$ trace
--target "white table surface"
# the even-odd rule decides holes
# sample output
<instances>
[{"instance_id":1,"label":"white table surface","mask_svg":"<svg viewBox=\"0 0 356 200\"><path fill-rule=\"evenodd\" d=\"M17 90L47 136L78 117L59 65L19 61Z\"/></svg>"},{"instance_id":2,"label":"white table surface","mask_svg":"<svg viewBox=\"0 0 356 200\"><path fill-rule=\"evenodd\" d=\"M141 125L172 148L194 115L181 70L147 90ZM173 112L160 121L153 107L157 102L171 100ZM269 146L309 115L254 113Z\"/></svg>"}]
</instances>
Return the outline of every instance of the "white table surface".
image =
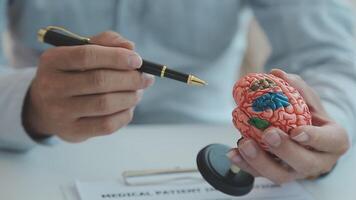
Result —
<instances>
[{"instance_id":1,"label":"white table surface","mask_svg":"<svg viewBox=\"0 0 356 200\"><path fill-rule=\"evenodd\" d=\"M211 143L221 143L234 146L238 136L236 130L228 126L171 125L173 126L131 126L109 136L92 139L83 143L77 144L60 143L52 147L39 146L27 153L21 154L6 152L0 152L0 200L32 199L37 200L57 200L64 199L60 186L72 184L75 179L84 180L104 180L121 179L121 171L129 170L154 169L180 167L195 167L195 160L197 152L203 147ZM339 163L334 172L327 177L320 180L302 182L303 186L318 200L356 200L356 174L354 169L356 165L356 152L353 148Z\"/></svg>"}]
</instances>

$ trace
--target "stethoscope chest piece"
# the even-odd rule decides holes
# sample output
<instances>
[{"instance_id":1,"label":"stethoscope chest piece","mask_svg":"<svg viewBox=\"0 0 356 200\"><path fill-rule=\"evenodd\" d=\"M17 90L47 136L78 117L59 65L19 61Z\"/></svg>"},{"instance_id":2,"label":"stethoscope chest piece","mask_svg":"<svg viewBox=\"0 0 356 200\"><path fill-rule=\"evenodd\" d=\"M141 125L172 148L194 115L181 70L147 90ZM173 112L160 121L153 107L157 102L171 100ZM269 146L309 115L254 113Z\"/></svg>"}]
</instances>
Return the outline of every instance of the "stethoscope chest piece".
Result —
<instances>
[{"instance_id":1,"label":"stethoscope chest piece","mask_svg":"<svg viewBox=\"0 0 356 200\"><path fill-rule=\"evenodd\" d=\"M237 167L231 168L231 163L226 155L230 149L229 147L224 145L218 144L211 144L202 149L199 153L197 157L197 162L198 168L201 174L206 181L216 189L226 194L234 196L240 196L248 194L252 190L254 182L254 177L251 175L243 171L238 169Z\"/></svg>"}]
</instances>

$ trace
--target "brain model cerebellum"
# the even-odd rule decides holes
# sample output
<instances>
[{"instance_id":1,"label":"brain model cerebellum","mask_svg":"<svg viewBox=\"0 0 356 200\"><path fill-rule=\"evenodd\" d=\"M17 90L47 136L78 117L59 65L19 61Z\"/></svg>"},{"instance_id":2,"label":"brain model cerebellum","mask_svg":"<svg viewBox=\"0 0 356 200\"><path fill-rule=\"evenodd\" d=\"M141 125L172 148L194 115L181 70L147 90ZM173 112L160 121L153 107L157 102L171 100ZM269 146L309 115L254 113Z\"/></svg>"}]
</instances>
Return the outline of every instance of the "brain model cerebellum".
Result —
<instances>
[{"instance_id":1,"label":"brain model cerebellum","mask_svg":"<svg viewBox=\"0 0 356 200\"><path fill-rule=\"evenodd\" d=\"M233 121L235 126L245 138L250 138L256 140L265 150L268 146L261 141L261 135L263 131L269 127L275 127L280 129L287 133L298 126L311 124L311 116L308 107L303 98L297 90L289 85L286 81L271 74L261 74L253 73L243 77L235 85L233 91L233 96L238 107L233 112Z\"/></svg>"}]
</instances>

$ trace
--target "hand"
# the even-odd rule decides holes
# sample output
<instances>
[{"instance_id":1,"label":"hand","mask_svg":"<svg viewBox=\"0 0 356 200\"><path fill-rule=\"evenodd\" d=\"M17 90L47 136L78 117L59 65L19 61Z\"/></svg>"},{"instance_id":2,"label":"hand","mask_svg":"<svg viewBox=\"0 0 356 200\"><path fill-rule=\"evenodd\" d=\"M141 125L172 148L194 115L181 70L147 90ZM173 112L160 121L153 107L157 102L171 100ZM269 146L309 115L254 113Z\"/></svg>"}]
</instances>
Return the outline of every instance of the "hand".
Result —
<instances>
[{"instance_id":1,"label":"hand","mask_svg":"<svg viewBox=\"0 0 356 200\"><path fill-rule=\"evenodd\" d=\"M41 55L37 72L29 90L24 109L23 119L25 127L34 137L54 134L67 141L72 142L78 142L83 141L91 137L109 134L128 124L132 119L134 109L141 99L143 90L153 84L154 80L153 76L141 73L136 70L142 65L142 60L140 56L133 51L134 47L133 43L125 39L117 33L111 32L105 32L90 39L93 45L89 45L65 47L58 47L49 49Z\"/></svg>"},{"instance_id":2,"label":"hand","mask_svg":"<svg viewBox=\"0 0 356 200\"><path fill-rule=\"evenodd\" d=\"M317 177L332 170L337 161L349 148L349 142L345 129L332 120L327 114L321 103L319 96L297 75L287 74L280 70L272 70L272 74L285 80L292 86L298 90L304 98L310 109L312 116L312 125L308 126L302 126L295 129L289 135L281 130L276 128L272 128L266 129L263 133L262 139L269 147L270 152L275 155L274 157L269 153L262 150L255 141L248 139L243 139L239 142L238 147L230 152L229 156L233 163L238 166L243 170L255 176L263 176L278 184L289 182L298 179ZM278 161L275 157L279 158Z\"/></svg>"}]
</instances>

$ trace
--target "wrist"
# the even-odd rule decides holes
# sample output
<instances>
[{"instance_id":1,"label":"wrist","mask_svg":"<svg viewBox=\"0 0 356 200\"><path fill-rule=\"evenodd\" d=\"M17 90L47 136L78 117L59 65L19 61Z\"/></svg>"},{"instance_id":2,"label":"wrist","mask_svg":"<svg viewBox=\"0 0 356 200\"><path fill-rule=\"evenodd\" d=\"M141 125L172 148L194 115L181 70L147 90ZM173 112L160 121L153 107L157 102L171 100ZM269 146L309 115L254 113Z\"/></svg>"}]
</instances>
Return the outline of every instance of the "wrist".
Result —
<instances>
[{"instance_id":1,"label":"wrist","mask_svg":"<svg viewBox=\"0 0 356 200\"><path fill-rule=\"evenodd\" d=\"M22 115L22 125L24 128L27 134L34 140L40 140L45 139L52 136L51 134L41 131L38 125L37 121L39 121L37 116L36 113L35 109L33 109L33 106L31 100L31 95L30 90L32 89L29 89L25 97L23 106Z\"/></svg>"}]
</instances>

